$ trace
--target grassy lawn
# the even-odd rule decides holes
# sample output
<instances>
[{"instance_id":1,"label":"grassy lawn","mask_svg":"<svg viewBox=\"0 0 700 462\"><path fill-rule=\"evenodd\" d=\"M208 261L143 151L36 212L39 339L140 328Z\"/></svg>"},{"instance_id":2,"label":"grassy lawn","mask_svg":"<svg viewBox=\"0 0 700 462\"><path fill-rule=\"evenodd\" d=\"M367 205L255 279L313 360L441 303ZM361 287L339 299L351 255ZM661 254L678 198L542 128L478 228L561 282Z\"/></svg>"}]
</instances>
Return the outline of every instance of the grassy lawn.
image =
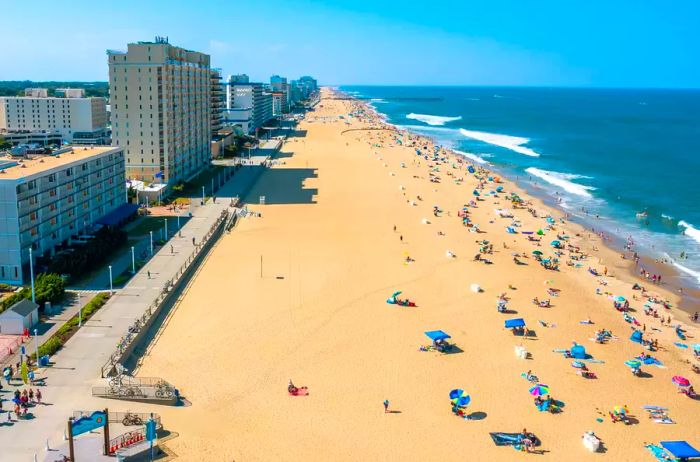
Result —
<instances>
[{"instance_id":1,"label":"grassy lawn","mask_svg":"<svg viewBox=\"0 0 700 462\"><path fill-rule=\"evenodd\" d=\"M164 228L164 217L157 217L143 216L138 218L134 224L128 227L127 231L130 237L141 237L149 234L150 230L154 232L154 234L158 233L161 228ZM168 221L169 225L175 226L174 223L175 218L168 217ZM181 217L181 226L184 220Z\"/></svg>"},{"instance_id":2,"label":"grassy lawn","mask_svg":"<svg viewBox=\"0 0 700 462\"><path fill-rule=\"evenodd\" d=\"M201 189L203 185L208 193L210 193L211 184L211 180L227 167L218 165L212 166L214 167L203 172L194 179L184 185L184 189L181 191L174 191L175 201L181 201L186 200L189 204L189 198L194 197L201 198Z\"/></svg>"}]
</instances>

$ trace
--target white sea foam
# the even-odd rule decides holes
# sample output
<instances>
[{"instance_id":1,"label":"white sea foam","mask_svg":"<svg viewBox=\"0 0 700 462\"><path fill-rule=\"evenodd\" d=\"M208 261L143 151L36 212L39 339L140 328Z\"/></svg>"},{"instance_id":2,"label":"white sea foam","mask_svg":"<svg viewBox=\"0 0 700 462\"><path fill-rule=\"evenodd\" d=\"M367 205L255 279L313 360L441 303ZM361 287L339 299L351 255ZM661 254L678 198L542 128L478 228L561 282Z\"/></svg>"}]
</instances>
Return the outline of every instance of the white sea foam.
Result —
<instances>
[{"instance_id":1,"label":"white sea foam","mask_svg":"<svg viewBox=\"0 0 700 462\"><path fill-rule=\"evenodd\" d=\"M674 218L672 216L664 214L661 214L661 217L664 219L669 220L673 220Z\"/></svg>"},{"instance_id":2,"label":"white sea foam","mask_svg":"<svg viewBox=\"0 0 700 462\"><path fill-rule=\"evenodd\" d=\"M700 244L700 230L697 229L690 224L682 220L678 222L679 226L684 228L683 232L687 236L691 238Z\"/></svg>"},{"instance_id":3,"label":"white sea foam","mask_svg":"<svg viewBox=\"0 0 700 462\"><path fill-rule=\"evenodd\" d=\"M482 157L475 154L462 151L458 150L453 151L477 163L482 164L489 164L489 162Z\"/></svg>"},{"instance_id":4,"label":"white sea foam","mask_svg":"<svg viewBox=\"0 0 700 462\"><path fill-rule=\"evenodd\" d=\"M700 272L686 267L682 265L676 261L666 253L664 253L667 259L671 261L674 266L680 270L680 271L693 277L700 283Z\"/></svg>"},{"instance_id":5,"label":"white sea foam","mask_svg":"<svg viewBox=\"0 0 700 462\"><path fill-rule=\"evenodd\" d=\"M534 167L528 167L525 171L533 175L572 194L588 198L594 197L588 191L593 190L596 188L576 183L569 180L584 178L590 178L580 175L542 170Z\"/></svg>"},{"instance_id":6,"label":"white sea foam","mask_svg":"<svg viewBox=\"0 0 700 462\"><path fill-rule=\"evenodd\" d=\"M406 118L411 119L418 120L432 126L442 126L449 122L461 120L463 118L460 116L453 117L445 116L441 116L422 114L411 113L406 116Z\"/></svg>"},{"instance_id":7,"label":"white sea foam","mask_svg":"<svg viewBox=\"0 0 700 462\"><path fill-rule=\"evenodd\" d=\"M469 130L464 129L460 129L460 132L466 137L478 140L490 144L502 147L526 155L539 158L540 154L527 147L521 146L531 141L528 138L499 134Z\"/></svg>"},{"instance_id":8,"label":"white sea foam","mask_svg":"<svg viewBox=\"0 0 700 462\"><path fill-rule=\"evenodd\" d=\"M373 98L369 100L373 103L385 103L388 102L381 98Z\"/></svg>"}]
</instances>

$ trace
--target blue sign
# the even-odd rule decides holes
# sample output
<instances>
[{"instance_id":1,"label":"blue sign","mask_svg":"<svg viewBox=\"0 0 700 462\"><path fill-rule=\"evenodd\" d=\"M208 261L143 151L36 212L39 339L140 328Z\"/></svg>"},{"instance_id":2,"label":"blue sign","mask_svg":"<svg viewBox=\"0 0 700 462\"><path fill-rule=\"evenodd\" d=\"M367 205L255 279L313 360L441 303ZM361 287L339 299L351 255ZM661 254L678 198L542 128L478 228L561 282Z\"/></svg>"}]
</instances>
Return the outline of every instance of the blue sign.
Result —
<instances>
[{"instance_id":1,"label":"blue sign","mask_svg":"<svg viewBox=\"0 0 700 462\"><path fill-rule=\"evenodd\" d=\"M152 419L149 419L146 423L146 440L149 441L154 441L156 438L156 421Z\"/></svg>"},{"instance_id":2,"label":"blue sign","mask_svg":"<svg viewBox=\"0 0 700 462\"><path fill-rule=\"evenodd\" d=\"M107 421L107 415L101 411L95 411L89 416L84 416L72 422L72 434L75 436L100 428L106 425Z\"/></svg>"}]
</instances>

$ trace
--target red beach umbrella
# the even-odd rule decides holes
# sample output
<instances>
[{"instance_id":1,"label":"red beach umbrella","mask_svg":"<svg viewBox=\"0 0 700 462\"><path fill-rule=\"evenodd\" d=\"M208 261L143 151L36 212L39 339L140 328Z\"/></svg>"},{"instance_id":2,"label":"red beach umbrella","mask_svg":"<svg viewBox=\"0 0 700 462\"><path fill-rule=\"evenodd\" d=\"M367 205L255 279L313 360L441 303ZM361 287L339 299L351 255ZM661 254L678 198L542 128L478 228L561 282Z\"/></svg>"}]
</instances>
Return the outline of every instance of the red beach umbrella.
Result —
<instances>
[{"instance_id":1,"label":"red beach umbrella","mask_svg":"<svg viewBox=\"0 0 700 462\"><path fill-rule=\"evenodd\" d=\"M684 377L680 376L675 376L671 379L673 383L680 387L686 387L690 386L690 383L688 379Z\"/></svg>"}]
</instances>

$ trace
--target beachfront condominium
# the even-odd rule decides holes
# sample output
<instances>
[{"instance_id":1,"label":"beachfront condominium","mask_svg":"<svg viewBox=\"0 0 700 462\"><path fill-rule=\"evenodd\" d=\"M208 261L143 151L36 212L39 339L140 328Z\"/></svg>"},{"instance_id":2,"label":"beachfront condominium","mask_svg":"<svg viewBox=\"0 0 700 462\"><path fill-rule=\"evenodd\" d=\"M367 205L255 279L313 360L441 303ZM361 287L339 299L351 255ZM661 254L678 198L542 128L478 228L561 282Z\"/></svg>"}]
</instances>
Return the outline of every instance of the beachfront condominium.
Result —
<instances>
[{"instance_id":1,"label":"beachfront condominium","mask_svg":"<svg viewBox=\"0 0 700 462\"><path fill-rule=\"evenodd\" d=\"M211 93L211 131L212 139L215 138L223 127L224 110L226 109L226 94L222 80L222 76L221 69L211 68L211 85L210 89Z\"/></svg>"},{"instance_id":2,"label":"beachfront condominium","mask_svg":"<svg viewBox=\"0 0 700 462\"><path fill-rule=\"evenodd\" d=\"M263 126L268 121L273 118L272 111L272 95L264 91L262 83L248 83L237 82L229 78L228 87L228 95L229 107L226 112L225 121L227 124L240 127L244 133L254 133Z\"/></svg>"},{"instance_id":3,"label":"beachfront condominium","mask_svg":"<svg viewBox=\"0 0 700 462\"><path fill-rule=\"evenodd\" d=\"M170 45L167 38L157 37L154 42L129 43L127 52L108 50L111 115L113 145L123 147L126 155L126 172L129 179L173 185L193 177L209 164L211 156L210 150L211 128L211 76L209 55Z\"/></svg>"},{"instance_id":4,"label":"beachfront condominium","mask_svg":"<svg viewBox=\"0 0 700 462\"><path fill-rule=\"evenodd\" d=\"M94 224L123 207L126 202L124 155L123 148L106 146L77 146L61 148L50 155L29 155L0 158L0 283L20 284L28 279L30 248L34 259L43 256L50 257L58 247L67 245L78 236L91 233Z\"/></svg>"},{"instance_id":5,"label":"beachfront condominium","mask_svg":"<svg viewBox=\"0 0 700 462\"><path fill-rule=\"evenodd\" d=\"M284 96L281 102L281 106L282 112L286 113L289 112L291 100L290 99L289 86L287 82L287 78L277 75L273 75L270 79L270 87L273 92L281 92Z\"/></svg>"},{"instance_id":6,"label":"beachfront condominium","mask_svg":"<svg viewBox=\"0 0 700 462\"><path fill-rule=\"evenodd\" d=\"M0 97L0 134L15 144L26 142L48 143L57 141L74 144L109 144L109 137L107 126L106 98L96 97L85 98L83 89L62 89L56 92L62 97L48 97L48 89L42 88L25 89L25 96Z\"/></svg>"}]
</instances>

